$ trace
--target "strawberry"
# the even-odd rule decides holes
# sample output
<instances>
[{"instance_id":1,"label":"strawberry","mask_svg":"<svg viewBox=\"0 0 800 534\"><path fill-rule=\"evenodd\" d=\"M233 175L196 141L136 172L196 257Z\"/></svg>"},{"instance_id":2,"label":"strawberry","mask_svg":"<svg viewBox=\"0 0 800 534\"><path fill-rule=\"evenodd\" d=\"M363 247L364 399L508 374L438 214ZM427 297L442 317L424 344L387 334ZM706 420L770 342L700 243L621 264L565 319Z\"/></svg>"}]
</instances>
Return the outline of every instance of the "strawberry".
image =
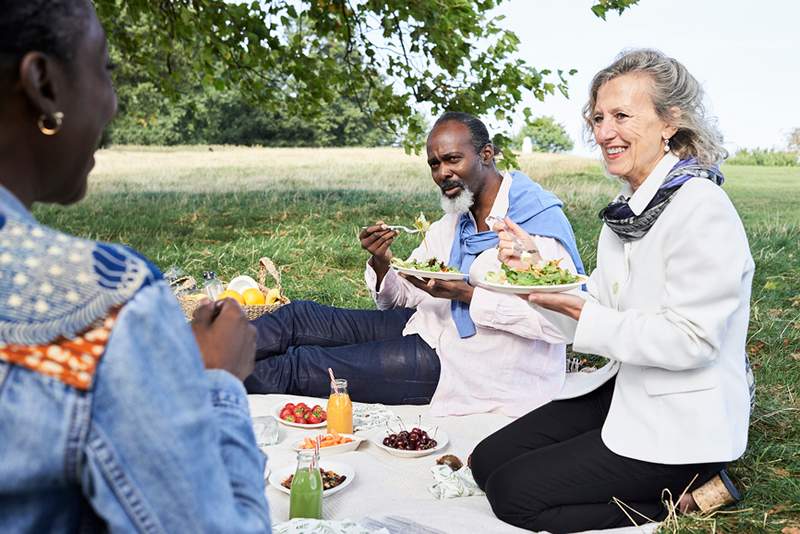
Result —
<instances>
[{"instance_id":1,"label":"strawberry","mask_svg":"<svg viewBox=\"0 0 800 534\"><path fill-rule=\"evenodd\" d=\"M296 417L290 414L286 414L281 416L281 419L288 422L296 422Z\"/></svg>"},{"instance_id":2,"label":"strawberry","mask_svg":"<svg viewBox=\"0 0 800 534\"><path fill-rule=\"evenodd\" d=\"M308 424L317 424L321 422L320 418L314 415L313 412L309 412L309 414L304 421Z\"/></svg>"},{"instance_id":3,"label":"strawberry","mask_svg":"<svg viewBox=\"0 0 800 534\"><path fill-rule=\"evenodd\" d=\"M284 407L283 409L287 409L291 411L295 408L295 404L291 403L287 403Z\"/></svg>"},{"instance_id":4,"label":"strawberry","mask_svg":"<svg viewBox=\"0 0 800 534\"><path fill-rule=\"evenodd\" d=\"M304 405L299 405L299 404L294 407L293 413L298 417L302 418L305 414L307 411L307 407Z\"/></svg>"},{"instance_id":5,"label":"strawberry","mask_svg":"<svg viewBox=\"0 0 800 534\"><path fill-rule=\"evenodd\" d=\"M320 405L316 405L311 409L311 413L315 415L314 416L318 418L322 415L323 411L323 410Z\"/></svg>"}]
</instances>

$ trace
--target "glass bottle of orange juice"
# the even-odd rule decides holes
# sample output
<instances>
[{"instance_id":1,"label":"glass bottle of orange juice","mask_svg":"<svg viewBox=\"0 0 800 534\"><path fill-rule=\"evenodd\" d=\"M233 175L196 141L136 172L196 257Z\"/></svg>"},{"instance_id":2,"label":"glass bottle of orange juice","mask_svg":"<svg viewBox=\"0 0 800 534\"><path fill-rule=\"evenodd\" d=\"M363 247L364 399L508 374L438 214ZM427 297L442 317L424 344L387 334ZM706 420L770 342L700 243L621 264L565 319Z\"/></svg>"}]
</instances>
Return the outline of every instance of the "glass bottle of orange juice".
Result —
<instances>
[{"instance_id":1,"label":"glass bottle of orange juice","mask_svg":"<svg viewBox=\"0 0 800 534\"><path fill-rule=\"evenodd\" d=\"M331 384L331 393L327 405L327 432L345 433L349 434L353 433L352 403L347 390L347 380L343 379L335 379Z\"/></svg>"}]
</instances>

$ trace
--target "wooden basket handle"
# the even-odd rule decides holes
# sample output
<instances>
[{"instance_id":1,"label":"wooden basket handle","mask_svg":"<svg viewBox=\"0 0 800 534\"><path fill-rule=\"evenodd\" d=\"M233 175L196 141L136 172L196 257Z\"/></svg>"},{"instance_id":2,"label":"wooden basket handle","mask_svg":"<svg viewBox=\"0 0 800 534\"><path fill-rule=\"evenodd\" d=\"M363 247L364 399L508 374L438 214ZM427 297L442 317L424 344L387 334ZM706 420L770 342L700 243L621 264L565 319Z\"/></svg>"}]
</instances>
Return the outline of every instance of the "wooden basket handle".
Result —
<instances>
[{"instance_id":1,"label":"wooden basket handle","mask_svg":"<svg viewBox=\"0 0 800 534\"><path fill-rule=\"evenodd\" d=\"M258 281L261 285L266 287L266 275L268 272L275 281L278 289L282 292L281 281L281 277L280 273L271 259L267 257L262 257L259 261L259 266Z\"/></svg>"}]
</instances>

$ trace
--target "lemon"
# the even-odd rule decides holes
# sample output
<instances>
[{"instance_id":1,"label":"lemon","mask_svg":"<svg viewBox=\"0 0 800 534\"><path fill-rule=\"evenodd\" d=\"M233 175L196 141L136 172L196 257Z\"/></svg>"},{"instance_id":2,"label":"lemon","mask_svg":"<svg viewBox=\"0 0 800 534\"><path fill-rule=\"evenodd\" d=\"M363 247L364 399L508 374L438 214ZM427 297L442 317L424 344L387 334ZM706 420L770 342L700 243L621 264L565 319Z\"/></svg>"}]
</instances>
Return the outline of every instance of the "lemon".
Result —
<instances>
[{"instance_id":1,"label":"lemon","mask_svg":"<svg viewBox=\"0 0 800 534\"><path fill-rule=\"evenodd\" d=\"M280 300L280 292L278 288L273 288L268 291L265 301L265 304L270 305Z\"/></svg>"},{"instance_id":2,"label":"lemon","mask_svg":"<svg viewBox=\"0 0 800 534\"><path fill-rule=\"evenodd\" d=\"M250 306L259 305L264 305L266 301L266 297L259 289L253 288L247 288L242 294L243 299L245 304Z\"/></svg>"},{"instance_id":3,"label":"lemon","mask_svg":"<svg viewBox=\"0 0 800 534\"><path fill-rule=\"evenodd\" d=\"M244 299L241 294L236 291L228 289L219 294L216 300L221 300L226 298L230 298L234 300L241 305L244 305L245 303Z\"/></svg>"}]
</instances>

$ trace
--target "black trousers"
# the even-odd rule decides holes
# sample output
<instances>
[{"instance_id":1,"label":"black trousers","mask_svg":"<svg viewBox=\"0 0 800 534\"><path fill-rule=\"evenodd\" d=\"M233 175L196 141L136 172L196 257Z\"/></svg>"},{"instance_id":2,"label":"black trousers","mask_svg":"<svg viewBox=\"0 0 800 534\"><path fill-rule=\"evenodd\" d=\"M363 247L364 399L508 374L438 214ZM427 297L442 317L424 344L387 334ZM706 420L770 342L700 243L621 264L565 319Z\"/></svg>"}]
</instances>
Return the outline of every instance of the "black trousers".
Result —
<instances>
[{"instance_id":1,"label":"black trousers","mask_svg":"<svg viewBox=\"0 0 800 534\"><path fill-rule=\"evenodd\" d=\"M402 336L403 329L415 310L411 309L371 310L352 310L332 307L306 301L298 301L279 308L276 312L266 314L251 323L257 328L256 364L253 374L244 381L248 393L282 393L326 397L330 394L330 380L327 369L332 368L337 377L347 379L349 394L353 401L390 404L428 404L435 391L440 373L440 363L436 352L418 335Z\"/></svg>"},{"instance_id":2,"label":"black trousers","mask_svg":"<svg viewBox=\"0 0 800 534\"><path fill-rule=\"evenodd\" d=\"M671 491L671 500L676 501L695 476L690 490L703 484L722 469L724 463L681 465L665 465L637 460L617 455L606 447L601 438L601 428L607 415L613 393L614 379L600 388L580 398L552 402L522 417L483 440L472 453L472 471L477 483L485 492L495 514L503 521L531 531L548 530L553 534L627 526L665 519L667 512L662 503L664 489Z\"/></svg>"}]
</instances>

